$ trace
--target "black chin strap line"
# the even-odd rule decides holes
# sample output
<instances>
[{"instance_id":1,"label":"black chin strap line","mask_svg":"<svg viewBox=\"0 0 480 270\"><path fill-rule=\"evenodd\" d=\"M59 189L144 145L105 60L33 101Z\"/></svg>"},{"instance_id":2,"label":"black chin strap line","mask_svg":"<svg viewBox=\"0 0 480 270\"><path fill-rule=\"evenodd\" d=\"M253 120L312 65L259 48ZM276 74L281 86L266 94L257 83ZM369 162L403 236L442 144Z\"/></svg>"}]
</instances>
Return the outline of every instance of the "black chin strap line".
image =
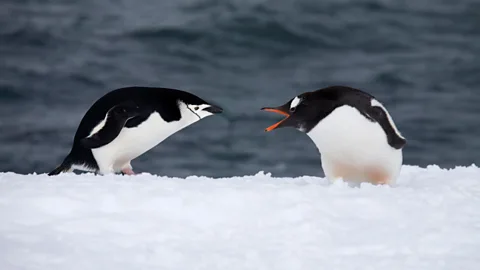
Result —
<instances>
[{"instance_id":1,"label":"black chin strap line","mask_svg":"<svg viewBox=\"0 0 480 270\"><path fill-rule=\"evenodd\" d=\"M200 121L201 119L201 117L187 106L188 111L189 110L199 118Z\"/></svg>"}]
</instances>

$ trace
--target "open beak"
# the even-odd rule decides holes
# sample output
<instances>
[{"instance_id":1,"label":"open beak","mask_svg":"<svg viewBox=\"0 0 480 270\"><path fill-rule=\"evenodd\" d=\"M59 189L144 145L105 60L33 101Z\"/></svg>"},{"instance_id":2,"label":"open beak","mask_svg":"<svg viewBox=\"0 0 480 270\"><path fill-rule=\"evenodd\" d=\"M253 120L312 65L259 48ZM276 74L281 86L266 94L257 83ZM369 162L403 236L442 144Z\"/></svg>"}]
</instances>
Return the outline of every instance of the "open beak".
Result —
<instances>
[{"instance_id":1,"label":"open beak","mask_svg":"<svg viewBox=\"0 0 480 270\"><path fill-rule=\"evenodd\" d=\"M260 110L267 111L277 113L286 116L284 119L272 125L265 129L266 133L267 132L271 131L279 127L280 123L281 124L290 117L289 109L287 108L287 104L282 106L274 108L269 107L265 107Z\"/></svg>"}]
</instances>

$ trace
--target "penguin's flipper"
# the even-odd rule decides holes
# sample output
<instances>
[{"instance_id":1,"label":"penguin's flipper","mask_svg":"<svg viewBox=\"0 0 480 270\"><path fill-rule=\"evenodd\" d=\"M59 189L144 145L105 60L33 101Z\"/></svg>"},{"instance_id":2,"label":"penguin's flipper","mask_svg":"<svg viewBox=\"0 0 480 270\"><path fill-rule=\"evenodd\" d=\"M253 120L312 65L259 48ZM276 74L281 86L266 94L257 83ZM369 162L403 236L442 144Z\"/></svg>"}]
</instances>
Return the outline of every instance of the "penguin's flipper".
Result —
<instances>
[{"instance_id":1,"label":"penguin's flipper","mask_svg":"<svg viewBox=\"0 0 480 270\"><path fill-rule=\"evenodd\" d=\"M121 104L114 106L109 110L106 120L103 126L95 133L85 138L81 139L80 143L86 148L93 149L101 147L113 141L119 134L124 127L129 127L126 123L131 120L140 119L147 119L151 112L145 109L141 109L132 102L126 102Z\"/></svg>"},{"instance_id":2,"label":"penguin's flipper","mask_svg":"<svg viewBox=\"0 0 480 270\"><path fill-rule=\"evenodd\" d=\"M99 136L96 133L95 135L81 139L80 143L81 143L83 147L90 149L93 149L101 147L111 142L113 140L103 139Z\"/></svg>"},{"instance_id":3,"label":"penguin's flipper","mask_svg":"<svg viewBox=\"0 0 480 270\"><path fill-rule=\"evenodd\" d=\"M124 126L127 119L126 117L123 117L108 115L104 124L98 131L85 138L81 139L80 142L85 148L92 149L101 147L113 141L119 134Z\"/></svg>"}]
</instances>

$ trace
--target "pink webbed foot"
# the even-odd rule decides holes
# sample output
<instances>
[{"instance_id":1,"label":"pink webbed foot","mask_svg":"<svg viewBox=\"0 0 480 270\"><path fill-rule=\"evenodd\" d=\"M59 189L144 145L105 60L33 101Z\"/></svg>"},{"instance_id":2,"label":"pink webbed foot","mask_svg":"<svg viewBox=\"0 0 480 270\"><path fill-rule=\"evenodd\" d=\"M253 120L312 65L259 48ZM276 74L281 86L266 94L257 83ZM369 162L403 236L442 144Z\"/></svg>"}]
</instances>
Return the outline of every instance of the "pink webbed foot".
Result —
<instances>
[{"instance_id":1,"label":"pink webbed foot","mask_svg":"<svg viewBox=\"0 0 480 270\"><path fill-rule=\"evenodd\" d=\"M131 175L135 175L134 171L132 169L128 168L127 169L123 169L122 172L122 174Z\"/></svg>"}]
</instances>

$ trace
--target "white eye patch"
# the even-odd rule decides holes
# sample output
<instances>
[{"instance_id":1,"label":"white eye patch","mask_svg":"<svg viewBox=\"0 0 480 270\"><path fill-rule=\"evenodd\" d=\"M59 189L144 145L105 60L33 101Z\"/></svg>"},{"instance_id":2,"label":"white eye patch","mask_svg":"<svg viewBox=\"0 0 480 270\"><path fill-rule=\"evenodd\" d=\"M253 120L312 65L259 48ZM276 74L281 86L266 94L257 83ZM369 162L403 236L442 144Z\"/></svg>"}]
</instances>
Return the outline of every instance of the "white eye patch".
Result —
<instances>
[{"instance_id":1,"label":"white eye patch","mask_svg":"<svg viewBox=\"0 0 480 270\"><path fill-rule=\"evenodd\" d=\"M302 100L300 98L296 97L292 100L290 107L290 109L294 108L298 106Z\"/></svg>"}]
</instances>

